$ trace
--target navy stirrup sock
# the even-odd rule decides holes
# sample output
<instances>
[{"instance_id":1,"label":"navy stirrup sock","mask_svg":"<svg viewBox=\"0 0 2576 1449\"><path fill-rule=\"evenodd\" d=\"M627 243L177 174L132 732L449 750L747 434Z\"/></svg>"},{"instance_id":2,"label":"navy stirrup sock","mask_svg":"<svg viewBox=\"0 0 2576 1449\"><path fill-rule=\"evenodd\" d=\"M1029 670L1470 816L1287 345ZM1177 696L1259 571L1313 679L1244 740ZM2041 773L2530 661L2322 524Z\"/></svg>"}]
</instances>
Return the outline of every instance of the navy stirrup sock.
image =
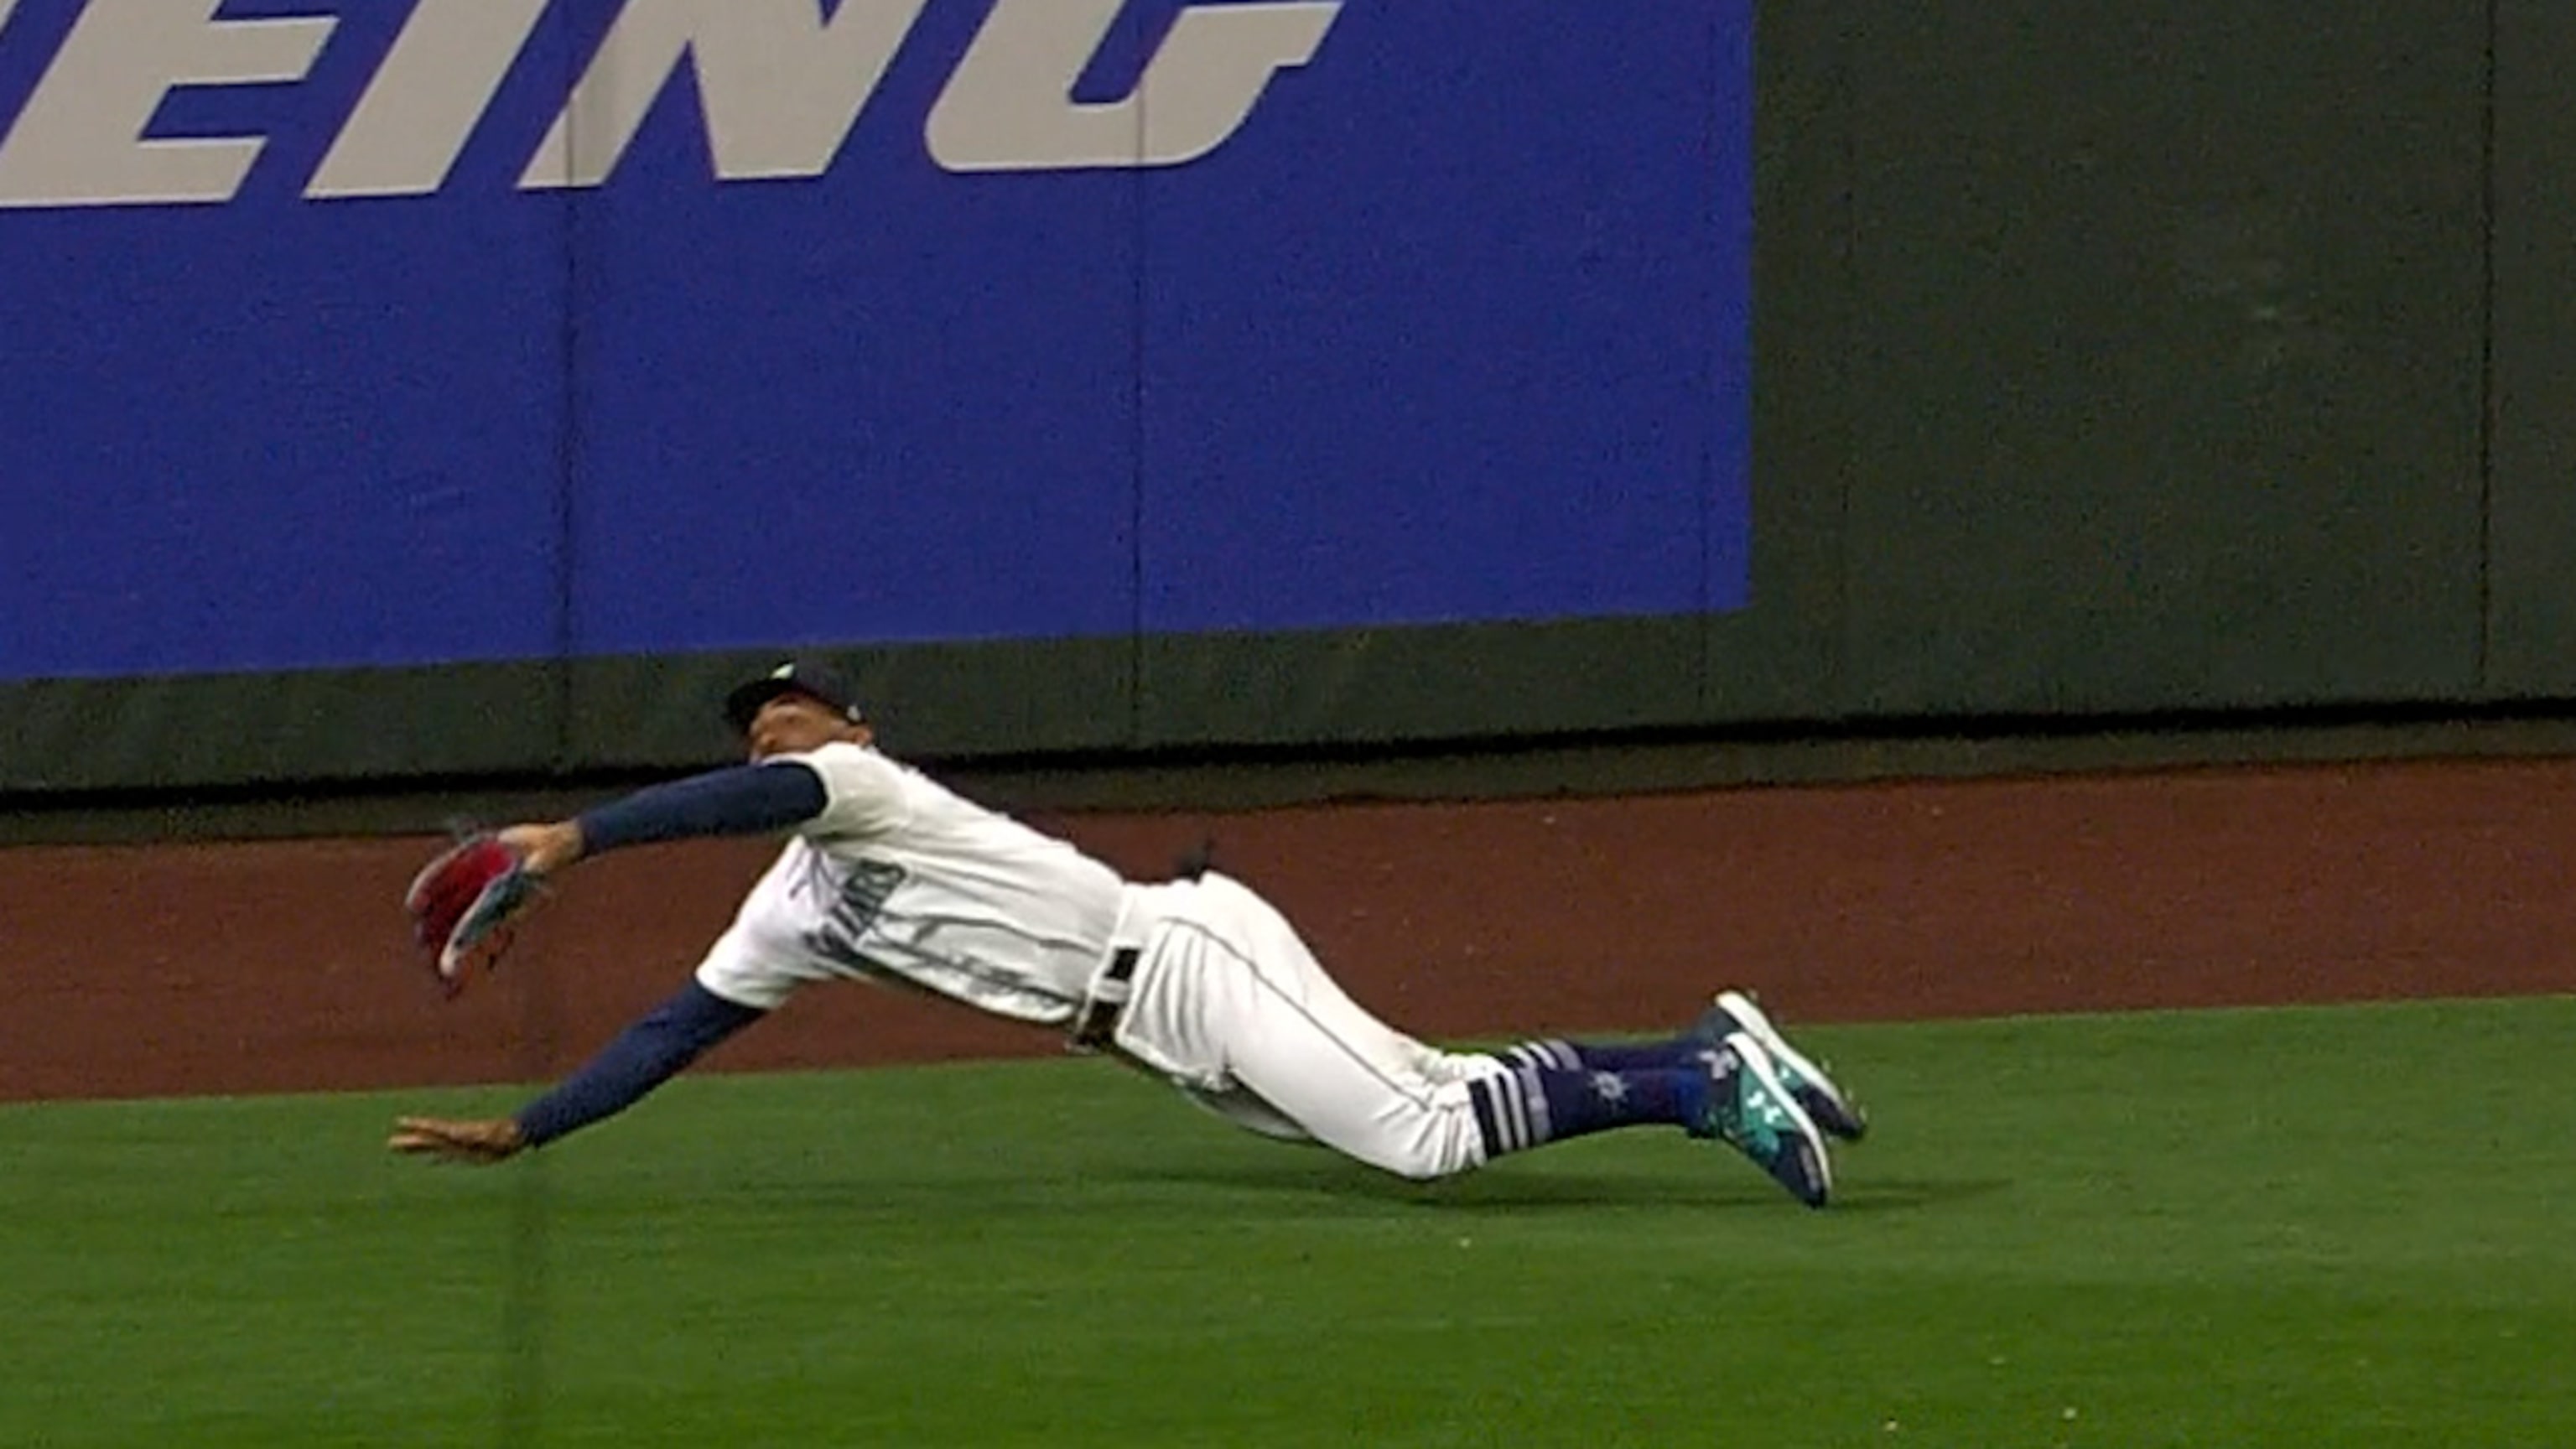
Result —
<instances>
[{"instance_id":1,"label":"navy stirrup sock","mask_svg":"<svg viewBox=\"0 0 2576 1449\"><path fill-rule=\"evenodd\" d=\"M1499 1053L1500 1058L1513 1066L1563 1070L1631 1071L1703 1069L1707 1043L1688 1035L1653 1041L1622 1043L1581 1042L1564 1039L1545 1039L1522 1042Z\"/></svg>"},{"instance_id":2,"label":"navy stirrup sock","mask_svg":"<svg viewBox=\"0 0 2576 1449\"><path fill-rule=\"evenodd\" d=\"M1694 1057L1686 1070L1663 1067L1623 1070L1560 1069L1516 1062L1506 1055L1512 1071L1469 1083L1469 1093L1488 1158L1606 1130L1645 1125L1691 1125L1703 1117L1710 1083L1706 1068Z\"/></svg>"}]
</instances>

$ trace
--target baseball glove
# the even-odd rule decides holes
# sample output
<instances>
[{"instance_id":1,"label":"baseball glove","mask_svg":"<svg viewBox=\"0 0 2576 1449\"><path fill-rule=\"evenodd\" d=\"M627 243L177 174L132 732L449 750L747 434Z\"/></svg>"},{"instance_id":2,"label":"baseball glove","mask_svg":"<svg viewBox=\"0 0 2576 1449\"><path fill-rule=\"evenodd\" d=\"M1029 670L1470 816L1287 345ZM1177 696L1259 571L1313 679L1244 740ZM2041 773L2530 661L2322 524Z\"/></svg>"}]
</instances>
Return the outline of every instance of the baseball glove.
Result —
<instances>
[{"instance_id":1,"label":"baseball glove","mask_svg":"<svg viewBox=\"0 0 2576 1449\"><path fill-rule=\"evenodd\" d=\"M404 898L422 958L451 999L465 988L469 964L491 970L513 943L512 924L542 897L540 878L526 869L523 854L493 834L480 832L468 835L422 868Z\"/></svg>"}]
</instances>

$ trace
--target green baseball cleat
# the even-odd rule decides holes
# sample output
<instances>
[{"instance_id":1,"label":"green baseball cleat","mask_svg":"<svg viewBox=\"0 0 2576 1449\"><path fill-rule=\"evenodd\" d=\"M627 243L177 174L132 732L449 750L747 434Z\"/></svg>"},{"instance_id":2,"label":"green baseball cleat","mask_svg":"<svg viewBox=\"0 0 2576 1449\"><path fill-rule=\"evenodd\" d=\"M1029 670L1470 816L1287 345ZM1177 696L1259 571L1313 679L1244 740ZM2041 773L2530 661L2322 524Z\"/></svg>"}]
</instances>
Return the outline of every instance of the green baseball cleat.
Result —
<instances>
[{"instance_id":1,"label":"green baseball cleat","mask_svg":"<svg viewBox=\"0 0 2576 1449\"><path fill-rule=\"evenodd\" d=\"M1693 1137L1725 1141L1751 1159L1787 1191L1811 1208L1822 1208L1830 1195L1830 1162L1821 1133L1782 1080L1775 1062L1754 1037L1738 1031L1723 1038L1702 1055L1711 1076L1706 1114L1688 1129Z\"/></svg>"},{"instance_id":2,"label":"green baseball cleat","mask_svg":"<svg viewBox=\"0 0 2576 1449\"><path fill-rule=\"evenodd\" d=\"M1713 1044L1731 1033L1742 1032L1757 1041L1777 1066L1781 1080L1810 1118L1826 1133L1846 1141L1858 1141L1867 1133L1867 1116L1819 1065L1796 1050L1747 994L1731 990L1718 995L1690 1034Z\"/></svg>"}]
</instances>

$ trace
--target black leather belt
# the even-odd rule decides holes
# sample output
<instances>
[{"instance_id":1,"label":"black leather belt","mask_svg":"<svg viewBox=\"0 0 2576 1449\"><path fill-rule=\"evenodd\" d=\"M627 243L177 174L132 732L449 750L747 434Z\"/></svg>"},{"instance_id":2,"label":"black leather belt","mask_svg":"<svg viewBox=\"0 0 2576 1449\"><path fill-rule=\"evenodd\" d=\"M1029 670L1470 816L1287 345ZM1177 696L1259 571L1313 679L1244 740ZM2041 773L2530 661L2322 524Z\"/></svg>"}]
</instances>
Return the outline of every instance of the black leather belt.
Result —
<instances>
[{"instance_id":1,"label":"black leather belt","mask_svg":"<svg viewBox=\"0 0 2576 1449\"><path fill-rule=\"evenodd\" d=\"M1128 1000L1128 986L1137 968L1141 953L1136 947L1123 947L1115 950L1077 1013L1070 1038L1072 1048L1083 1051L1106 1051L1112 1047L1116 1027Z\"/></svg>"}]
</instances>

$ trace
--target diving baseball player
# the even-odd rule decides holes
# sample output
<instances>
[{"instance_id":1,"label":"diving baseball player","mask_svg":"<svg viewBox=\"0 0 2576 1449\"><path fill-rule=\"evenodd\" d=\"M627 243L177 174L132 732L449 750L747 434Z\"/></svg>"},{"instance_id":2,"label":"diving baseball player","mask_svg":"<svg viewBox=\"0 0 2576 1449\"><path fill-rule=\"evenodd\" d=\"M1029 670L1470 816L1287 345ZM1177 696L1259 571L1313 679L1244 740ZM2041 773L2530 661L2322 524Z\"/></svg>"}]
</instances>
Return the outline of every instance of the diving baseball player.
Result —
<instances>
[{"instance_id":1,"label":"diving baseball player","mask_svg":"<svg viewBox=\"0 0 2576 1449\"><path fill-rule=\"evenodd\" d=\"M1652 1043L1526 1042L1496 1053L1442 1051L1387 1027L1344 994L1280 913L1246 886L1215 872L1164 883L1133 883L1070 845L966 800L880 752L849 688L824 666L793 661L730 692L724 710L748 748L749 762L643 790L564 821L506 828L488 851L508 878L484 893L516 910L540 881L600 852L689 837L789 831L788 843L679 992L633 1024L573 1075L507 1119L473 1121L403 1117L388 1144L395 1150L491 1163L546 1144L630 1106L699 1056L815 983L869 978L921 987L997 1015L1064 1028L1075 1047L1115 1055L1165 1078L1197 1102L1259 1134L1318 1143L1401 1177L1434 1180L1505 1155L1608 1129L1661 1125L1733 1146L1809 1207L1826 1203L1832 1176L1824 1137L1859 1138L1865 1121L1842 1091L1739 993L1726 993L1680 1036ZM442 882L435 863L414 890L414 901L474 897L480 882ZM423 938L439 945L453 913Z\"/></svg>"}]
</instances>

